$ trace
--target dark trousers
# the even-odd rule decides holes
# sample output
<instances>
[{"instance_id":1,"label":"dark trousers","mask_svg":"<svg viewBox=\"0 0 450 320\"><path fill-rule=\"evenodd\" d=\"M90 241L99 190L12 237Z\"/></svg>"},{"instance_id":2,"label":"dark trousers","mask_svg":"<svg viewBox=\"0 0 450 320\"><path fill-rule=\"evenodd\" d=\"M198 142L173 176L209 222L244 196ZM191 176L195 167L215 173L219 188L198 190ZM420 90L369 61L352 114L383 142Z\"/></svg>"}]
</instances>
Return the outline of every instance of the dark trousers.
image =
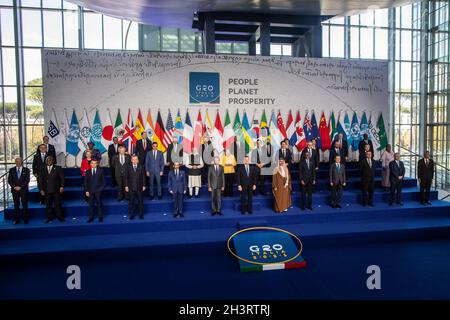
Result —
<instances>
[{"instance_id":1,"label":"dark trousers","mask_svg":"<svg viewBox=\"0 0 450 320\"><path fill-rule=\"evenodd\" d=\"M112 187L115 187L117 184L115 176L115 168L111 166L110 165L110 169L112 180L112 184L111 182Z\"/></svg>"},{"instance_id":2,"label":"dark trousers","mask_svg":"<svg viewBox=\"0 0 450 320\"><path fill-rule=\"evenodd\" d=\"M389 203L393 203L395 195L397 193L396 202L399 203L401 202L402 192L402 181L404 180L392 180L391 178L390 182L391 186L390 187L390 192Z\"/></svg>"},{"instance_id":3,"label":"dark trousers","mask_svg":"<svg viewBox=\"0 0 450 320\"><path fill-rule=\"evenodd\" d=\"M28 221L29 220L28 207L28 190L20 189L22 190L18 191L13 190L12 192L14 204L15 217L15 221L19 221L23 219L24 221ZM21 216L20 209L20 203L21 201L22 205L23 214Z\"/></svg>"},{"instance_id":4,"label":"dark trousers","mask_svg":"<svg viewBox=\"0 0 450 320\"><path fill-rule=\"evenodd\" d=\"M426 202L428 202L430 199L430 195L431 183L421 183L420 186L420 192L419 196L420 200L421 203Z\"/></svg>"},{"instance_id":5,"label":"dark trousers","mask_svg":"<svg viewBox=\"0 0 450 320\"><path fill-rule=\"evenodd\" d=\"M55 215L54 213L56 213L56 217L61 218L63 218L61 203L60 193L58 192L54 192L56 193L46 193L45 195L46 207L47 215L47 219L54 219ZM53 209L53 205L54 203L54 207Z\"/></svg>"},{"instance_id":6,"label":"dark trousers","mask_svg":"<svg viewBox=\"0 0 450 320\"><path fill-rule=\"evenodd\" d=\"M312 182L305 182L305 185L301 185L302 200L301 207L303 209L304 209L306 205L308 208L312 206L312 196L313 186ZM306 196L308 197L307 202L306 204Z\"/></svg>"},{"instance_id":7,"label":"dark trousers","mask_svg":"<svg viewBox=\"0 0 450 320\"><path fill-rule=\"evenodd\" d=\"M373 196L375 185L375 183L373 179L372 179L368 181L362 181L362 188L361 186L362 194L362 203L363 205L370 204L368 205L373 205Z\"/></svg>"},{"instance_id":8,"label":"dark trousers","mask_svg":"<svg viewBox=\"0 0 450 320\"><path fill-rule=\"evenodd\" d=\"M332 189L331 203L333 206L337 205L341 205L343 191L343 187L341 183L337 183L339 184L333 184Z\"/></svg>"},{"instance_id":9,"label":"dark trousers","mask_svg":"<svg viewBox=\"0 0 450 320\"><path fill-rule=\"evenodd\" d=\"M229 196L229 197L233 196L233 192L234 178L235 173L229 173L224 175L225 177L225 184L224 197Z\"/></svg>"},{"instance_id":10,"label":"dark trousers","mask_svg":"<svg viewBox=\"0 0 450 320\"><path fill-rule=\"evenodd\" d=\"M219 188L215 189L212 189L211 196L211 203L212 211L213 213L218 212L220 212L221 206L221 189Z\"/></svg>"},{"instance_id":11,"label":"dark trousers","mask_svg":"<svg viewBox=\"0 0 450 320\"><path fill-rule=\"evenodd\" d=\"M130 217L134 217L135 203L135 199L137 199L138 211L139 216L143 216L143 194L142 189L140 190L129 190L129 207Z\"/></svg>"},{"instance_id":12,"label":"dark trousers","mask_svg":"<svg viewBox=\"0 0 450 320\"><path fill-rule=\"evenodd\" d=\"M162 196L161 177L159 173L155 174L151 172L150 171L149 182L149 193L150 197L153 197L154 195L154 183L156 180L157 189L157 193L158 197L160 197Z\"/></svg>"},{"instance_id":13,"label":"dark trousers","mask_svg":"<svg viewBox=\"0 0 450 320\"><path fill-rule=\"evenodd\" d=\"M256 168L257 182L257 190L256 190L259 194L263 194L265 193L264 186L266 178L266 176L260 173L263 168Z\"/></svg>"},{"instance_id":14,"label":"dark trousers","mask_svg":"<svg viewBox=\"0 0 450 320\"><path fill-rule=\"evenodd\" d=\"M118 194L117 199L122 199L125 197L127 197L127 195L125 191L125 173L121 174L116 177L115 177L117 185L118 190Z\"/></svg>"},{"instance_id":15,"label":"dark trousers","mask_svg":"<svg viewBox=\"0 0 450 320\"><path fill-rule=\"evenodd\" d=\"M247 212L252 213L252 203L253 193L252 186L242 186L241 197L241 213L243 213Z\"/></svg>"},{"instance_id":16,"label":"dark trousers","mask_svg":"<svg viewBox=\"0 0 450 320\"><path fill-rule=\"evenodd\" d=\"M89 206L89 218L93 218L94 216L94 211L95 203L97 204L97 208L99 220L101 218L103 218L102 207L102 201L101 192L96 192L94 193L90 193L88 198Z\"/></svg>"},{"instance_id":17,"label":"dark trousers","mask_svg":"<svg viewBox=\"0 0 450 320\"><path fill-rule=\"evenodd\" d=\"M174 209L174 215L183 214L183 193L179 192L175 192L173 193Z\"/></svg>"}]
</instances>

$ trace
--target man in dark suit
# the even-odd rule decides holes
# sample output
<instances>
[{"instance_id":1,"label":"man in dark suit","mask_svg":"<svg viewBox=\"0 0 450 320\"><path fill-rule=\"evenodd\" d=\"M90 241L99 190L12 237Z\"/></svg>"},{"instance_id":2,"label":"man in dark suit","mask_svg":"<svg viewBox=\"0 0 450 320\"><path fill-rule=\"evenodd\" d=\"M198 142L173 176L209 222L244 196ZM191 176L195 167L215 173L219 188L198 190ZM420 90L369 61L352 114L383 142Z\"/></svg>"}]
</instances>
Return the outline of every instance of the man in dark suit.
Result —
<instances>
[{"instance_id":1,"label":"man in dark suit","mask_svg":"<svg viewBox=\"0 0 450 320\"><path fill-rule=\"evenodd\" d=\"M46 160L46 166L42 168L38 181L40 186L40 191L42 196L45 196L47 215L47 220L44 222L49 223L54 219L55 215L53 211L54 210L56 214L57 219L62 222L65 220L62 210L61 201L61 193L63 193L65 180L64 177L63 170L60 166L54 165L54 161L52 156L48 156ZM54 202L54 208L52 207Z\"/></svg>"},{"instance_id":2,"label":"man in dark suit","mask_svg":"<svg viewBox=\"0 0 450 320\"><path fill-rule=\"evenodd\" d=\"M204 143L202 146L202 156L204 165L202 169L202 183L207 183L208 177L209 167L212 165L214 157L214 148L210 139L208 135L204 135Z\"/></svg>"},{"instance_id":3,"label":"man in dark suit","mask_svg":"<svg viewBox=\"0 0 450 320\"><path fill-rule=\"evenodd\" d=\"M362 201L363 206L369 205L370 207L374 207L373 200L373 196L375 185L375 163L373 160L372 154L369 150L365 155L366 156L365 160L361 161L360 166L361 179Z\"/></svg>"},{"instance_id":4,"label":"man in dark suit","mask_svg":"<svg viewBox=\"0 0 450 320\"><path fill-rule=\"evenodd\" d=\"M262 146L262 142L259 138L257 141L257 147L252 152L252 157L251 161L255 166L255 170L257 189L258 193L265 196L264 184L266 179L266 175L263 168L270 168L271 162L270 153L270 149L265 145Z\"/></svg>"},{"instance_id":5,"label":"man in dark suit","mask_svg":"<svg viewBox=\"0 0 450 320\"><path fill-rule=\"evenodd\" d=\"M145 165L146 157L147 153L152 149L152 145L151 141L147 136L147 132L143 131L141 135L142 139L137 141L136 144L136 152L134 152L138 155L139 161L140 165Z\"/></svg>"},{"instance_id":6,"label":"man in dark suit","mask_svg":"<svg viewBox=\"0 0 450 320\"><path fill-rule=\"evenodd\" d=\"M341 157L336 155L335 159L335 163L330 166L330 185L332 189L331 204L332 208L342 208L341 205L343 189L346 185L346 180L345 165L341 163Z\"/></svg>"},{"instance_id":7,"label":"man in dark suit","mask_svg":"<svg viewBox=\"0 0 450 320\"><path fill-rule=\"evenodd\" d=\"M301 160L300 165L299 171L300 179L300 186L302 194L302 202L301 209L305 211L306 198L306 194L308 197L307 209L312 210L312 195L313 185L315 185L316 179L316 171L314 166L314 162L310 158L310 153L306 152L305 155L305 159Z\"/></svg>"},{"instance_id":8,"label":"man in dark suit","mask_svg":"<svg viewBox=\"0 0 450 320\"><path fill-rule=\"evenodd\" d=\"M285 141L287 140L283 140L281 143L281 148L279 151L279 158L283 158L285 159L285 163L289 166L287 167L290 168L292 167L292 153L290 149L289 148L289 144Z\"/></svg>"},{"instance_id":9,"label":"man in dark suit","mask_svg":"<svg viewBox=\"0 0 450 320\"><path fill-rule=\"evenodd\" d=\"M129 167L131 163L131 159L130 155L126 154L126 148L122 145L118 147L119 153L114 156L112 163L115 173L115 177L118 189L117 201L122 201L126 195L127 199L129 194L125 194L126 178L126 174Z\"/></svg>"},{"instance_id":10,"label":"man in dark suit","mask_svg":"<svg viewBox=\"0 0 450 320\"><path fill-rule=\"evenodd\" d=\"M208 190L211 194L212 216L216 215L223 215L220 211L221 207L221 192L224 191L225 182L224 169L220 164L220 160L218 157L214 157L214 163L209 167L208 176Z\"/></svg>"},{"instance_id":11,"label":"man in dark suit","mask_svg":"<svg viewBox=\"0 0 450 320\"><path fill-rule=\"evenodd\" d=\"M161 178L163 174L164 162L164 158L162 152L158 150L158 146L157 142L152 142L152 150L147 153L145 162L145 166L146 174L149 178L149 197L152 201L154 197L154 182L156 179L158 199L162 199L162 195Z\"/></svg>"},{"instance_id":12,"label":"man in dark suit","mask_svg":"<svg viewBox=\"0 0 450 320\"><path fill-rule=\"evenodd\" d=\"M331 165L335 162L335 158L338 154L341 158L341 161L344 165L345 163L345 153L340 144L337 140L336 142L335 140L334 145L330 150L329 153L329 164Z\"/></svg>"},{"instance_id":13,"label":"man in dark suit","mask_svg":"<svg viewBox=\"0 0 450 320\"><path fill-rule=\"evenodd\" d=\"M253 213L252 209L252 205L253 191L256 190L256 175L257 168L250 166L250 160L248 156L244 156L244 162L243 166L238 169L237 176L237 181L238 189L241 193L241 214L245 214L247 211L250 215Z\"/></svg>"},{"instance_id":14,"label":"man in dark suit","mask_svg":"<svg viewBox=\"0 0 450 320\"><path fill-rule=\"evenodd\" d=\"M54 145L53 145L49 143L49 138L47 135L43 137L43 142L42 144L46 146L47 154L52 156L54 157L54 161L55 165L57 163L56 158L56 151ZM40 151L40 146L38 146L37 149L36 153L39 153Z\"/></svg>"},{"instance_id":15,"label":"man in dark suit","mask_svg":"<svg viewBox=\"0 0 450 320\"><path fill-rule=\"evenodd\" d=\"M168 145L166 155L166 166L170 167L169 168L169 172L171 170L175 162L177 162L181 164L183 160L183 152L182 145L178 143L178 137L173 136L173 139L172 143Z\"/></svg>"},{"instance_id":16,"label":"man in dark suit","mask_svg":"<svg viewBox=\"0 0 450 320\"><path fill-rule=\"evenodd\" d=\"M94 211L95 201L97 204L98 218L99 222L103 222L102 203L102 193L104 189L105 185L105 179L103 169L98 166L98 161L93 159L90 163L91 169L86 171L86 174L84 180L84 188L86 196L89 201L89 218L87 222L90 223L94 220Z\"/></svg>"},{"instance_id":17,"label":"man in dark suit","mask_svg":"<svg viewBox=\"0 0 450 320\"><path fill-rule=\"evenodd\" d=\"M174 210L173 217L176 218L177 216L184 217L183 212L183 197L186 192L187 188L187 183L186 176L184 171L180 170L180 162L174 162L173 169L169 172L168 181L168 187L169 193L173 195L174 206Z\"/></svg>"},{"instance_id":18,"label":"man in dark suit","mask_svg":"<svg viewBox=\"0 0 450 320\"><path fill-rule=\"evenodd\" d=\"M39 175L44 167L46 166L46 162L47 158L49 155L47 152L47 148L44 143L39 146L39 152L36 153L33 158L32 167L32 172L34 176L35 176L37 181L39 181ZM40 196L40 203L43 204L45 203L45 197L41 195ZM40 187L38 184L38 186L40 192Z\"/></svg>"},{"instance_id":19,"label":"man in dark suit","mask_svg":"<svg viewBox=\"0 0 450 320\"><path fill-rule=\"evenodd\" d=\"M418 165L418 180L420 187L420 204L427 204L431 205L430 198L430 192L432 181L434 177L434 161L430 157L430 152L426 151L423 158L419 160Z\"/></svg>"},{"instance_id":20,"label":"man in dark suit","mask_svg":"<svg viewBox=\"0 0 450 320\"><path fill-rule=\"evenodd\" d=\"M108 161L112 178L112 187L114 187L117 185L115 177L115 170L113 162L115 155L117 155L119 151L119 148L121 144L119 144L119 140L117 137L113 137L113 143L109 145L108 150Z\"/></svg>"},{"instance_id":21,"label":"man in dark suit","mask_svg":"<svg viewBox=\"0 0 450 320\"><path fill-rule=\"evenodd\" d=\"M313 142L309 141L308 143L307 141L307 147L302 150L301 157L300 161L303 161L305 159L306 155L306 153L309 153L310 155L310 160L313 161L313 164L315 168L315 170L318 170L319 168L318 153L313 147Z\"/></svg>"},{"instance_id":22,"label":"man in dark suit","mask_svg":"<svg viewBox=\"0 0 450 320\"><path fill-rule=\"evenodd\" d=\"M338 134L336 138L334 142L333 140L333 146L335 141L339 142L339 144L344 153L343 163L344 163L348 161L348 145L347 141L343 138L343 133L338 133Z\"/></svg>"},{"instance_id":23,"label":"man in dark suit","mask_svg":"<svg viewBox=\"0 0 450 320\"><path fill-rule=\"evenodd\" d=\"M401 206L404 204L401 202L402 190L402 183L404 178L405 172L405 168L403 163L400 159L400 154L395 152L394 156L394 160L389 163L390 177L390 192L389 205L393 205L395 193L397 193L396 203Z\"/></svg>"},{"instance_id":24,"label":"man in dark suit","mask_svg":"<svg viewBox=\"0 0 450 320\"><path fill-rule=\"evenodd\" d=\"M366 132L364 135L363 133L363 140L360 141L358 146L359 156L360 162L363 158L364 160L364 155L366 150L364 146L369 145L369 150L374 156L374 150L373 145L371 140L369 140L368 135Z\"/></svg>"},{"instance_id":25,"label":"man in dark suit","mask_svg":"<svg viewBox=\"0 0 450 320\"><path fill-rule=\"evenodd\" d=\"M145 171L144 167L139 163L139 159L137 155L133 155L131 158L131 165L128 167L126 177L125 191L129 193L129 209L130 215L129 219L134 220L135 200L137 197L138 205L138 209L139 219L143 219L143 193L145 190Z\"/></svg>"},{"instance_id":26,"label":"man in dark suit","mask_svg":"<svg viewBox=\"0 0 450 320\"><path fill-rule=\"evenodd\" d=\"M23 166L22 158L18 157L15 161L16 166L10 169L8 175L8 183L11 188L11 192L13 197L14 204L15 218L13 224L15 225L21 222L22 219L25 224L27 224L29 219L28 208L28 187L30 180L30 170ZM20 209L20 201L22 204L23 213L21 216Z\"/></svg>"}]
</instances>

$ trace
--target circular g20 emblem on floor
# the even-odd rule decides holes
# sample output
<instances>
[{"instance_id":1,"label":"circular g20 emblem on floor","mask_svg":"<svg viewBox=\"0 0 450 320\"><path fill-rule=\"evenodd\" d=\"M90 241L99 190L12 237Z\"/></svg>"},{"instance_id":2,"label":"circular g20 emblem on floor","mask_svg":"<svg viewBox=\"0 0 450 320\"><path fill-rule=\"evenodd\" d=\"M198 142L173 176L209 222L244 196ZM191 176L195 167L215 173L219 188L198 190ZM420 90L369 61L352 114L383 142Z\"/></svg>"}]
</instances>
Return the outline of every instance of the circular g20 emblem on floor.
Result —
<instances>
[{"instance_id":1,"label":"circular g20 emblem on floor","mask_svg":"<svg viewBox=\"0 0 450 320\"><path fill-rule=\"evenodd\" d=\"M303 246L299 237L292 233L282 229L270 227L253 227L240 230L229 237L227 244L228 249L233 256L239 260L241 271L257 271L305 267L306 263L301 256Z\"/></svg>"}]
</instances>

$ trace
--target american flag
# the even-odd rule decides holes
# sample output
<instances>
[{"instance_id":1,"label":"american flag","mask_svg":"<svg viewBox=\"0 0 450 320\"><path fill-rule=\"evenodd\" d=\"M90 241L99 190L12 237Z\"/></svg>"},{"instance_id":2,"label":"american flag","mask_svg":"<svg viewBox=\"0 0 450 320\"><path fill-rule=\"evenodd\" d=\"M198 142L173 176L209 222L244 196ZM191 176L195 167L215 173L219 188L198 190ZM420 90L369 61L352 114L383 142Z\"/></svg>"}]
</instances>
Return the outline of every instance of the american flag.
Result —
<instances>
[{"instance_id":1,"label":"american flag","mask_svg":"<svg viewBox=\"0 0 450 320\"><path fill-rule=\"evenodd\" d=\"M171 115L170 108L169 111L166 126L162 142L165 148L173 141L173 134L175 130L173 120Z\"/></svg>"}]
</instances>

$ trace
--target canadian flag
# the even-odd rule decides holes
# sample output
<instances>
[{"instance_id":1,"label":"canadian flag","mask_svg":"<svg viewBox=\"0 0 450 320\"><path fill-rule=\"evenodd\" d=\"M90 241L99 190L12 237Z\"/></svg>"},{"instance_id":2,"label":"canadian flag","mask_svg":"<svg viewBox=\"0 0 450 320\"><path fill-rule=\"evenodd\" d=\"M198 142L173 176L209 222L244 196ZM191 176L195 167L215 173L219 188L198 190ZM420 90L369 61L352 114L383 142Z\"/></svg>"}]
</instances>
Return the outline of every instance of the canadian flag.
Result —
<instances>
[{"instance_id":1,"label":"canadian flag","mask_svg":"<svg viewBox=\"0 0 450 320\"><path fill-rule=\"evenodd\" d=\"M296 146L298 150L299 151L303 150L306 146L306 136L305 136L303 128L301 124L301 118L300 113L298 110L297 113L295 124L295 130L297 137Z\"/></svg>"}]
</instances>

